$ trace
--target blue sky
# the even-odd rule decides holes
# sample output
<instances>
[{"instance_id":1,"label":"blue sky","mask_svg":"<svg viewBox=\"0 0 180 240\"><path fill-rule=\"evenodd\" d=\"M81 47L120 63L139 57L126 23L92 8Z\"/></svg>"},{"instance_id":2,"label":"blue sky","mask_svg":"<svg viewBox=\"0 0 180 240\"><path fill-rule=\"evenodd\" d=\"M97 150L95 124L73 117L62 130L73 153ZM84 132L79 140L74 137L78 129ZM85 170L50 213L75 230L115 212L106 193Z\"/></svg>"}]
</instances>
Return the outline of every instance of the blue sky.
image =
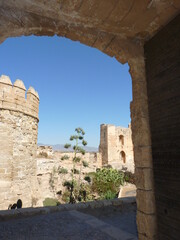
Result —
<instances>
[{"instance_id":1,"label":"blue sky","mask_svg":"<svg viewBox=\"0 0 180 240\"><path fill-rule=\"evenodd\" d=\"M54 37L36 37L32 36L30 37L10 38L0 45L0 75L4 74L10 76L12 83L17 79L22 79L27 89L32 86L38 91L40 98L39 120L38 142L51 144L66 143L76 127L82 127L86 133L86 139L88 142L88 146L98 147L100 136L100 124L105 123L118 125L127 127L130 120L130 102L132 98L132 84L130 75L128 71L129 68L127 64L122 65L114 58L109 57L98 50L64 38Z\"/></svg>"}]
</instances>

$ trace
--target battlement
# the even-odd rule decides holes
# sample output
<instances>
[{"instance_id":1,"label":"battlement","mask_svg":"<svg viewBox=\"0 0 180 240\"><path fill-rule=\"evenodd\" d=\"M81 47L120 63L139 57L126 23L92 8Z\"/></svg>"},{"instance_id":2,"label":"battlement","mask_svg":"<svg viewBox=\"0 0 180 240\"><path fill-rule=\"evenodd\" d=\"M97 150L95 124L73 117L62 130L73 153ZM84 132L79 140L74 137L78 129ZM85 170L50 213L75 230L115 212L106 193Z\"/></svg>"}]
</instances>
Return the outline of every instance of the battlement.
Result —
<instances>
[{"instance_id":1,"label":"battlement","mask_svg":"<svg viewBox=\"0 0 180 240\"><path fill-rule=\"evenodd\" d=\"M22 81L18 79L13 84L8 76L2 75L0 78L0 109L9 110L20 112L21 112L28 115L38 119L39 105L39 96L37 92L35 91L33 87L31 87L26 91L23 81Z\"/></svg>"}]
</instances>

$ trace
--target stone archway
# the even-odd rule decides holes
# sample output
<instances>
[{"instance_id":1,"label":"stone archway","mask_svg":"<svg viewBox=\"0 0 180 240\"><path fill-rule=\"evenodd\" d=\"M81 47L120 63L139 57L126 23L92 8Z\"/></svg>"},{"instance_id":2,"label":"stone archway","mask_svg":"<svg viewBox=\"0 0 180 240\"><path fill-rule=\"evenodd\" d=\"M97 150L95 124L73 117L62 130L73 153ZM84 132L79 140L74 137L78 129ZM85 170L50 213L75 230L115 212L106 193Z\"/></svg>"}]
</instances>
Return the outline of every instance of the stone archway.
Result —
<instances>
[{"instance_id":1,"label":"stone archway","mask_svg":"<svg viewBox=\"0 0 180 240\"><path fill-rule=\"evenodd\" d=\"M86 1L80 0L73 1L67 0L40 1L36 0L27 1L15 0L0 2L0 43L2 43L6 38L25 35L26 36L33 34L39 36L54 36L52 35L64 36L72 40L80 41L82 43L96 48L123 63L128 62L130 67L133 85L133 100L131 104L132 132L135 159L137 194L137 220L139 235L139 239L155 239L156 235L156 224L153 183L151 144L148 107L145 70L144 53L143 44L150 38L164 25L174 17L180 11L180 5L179 1L172 1L168 0L163 2L159 1L128 1L90 0Z\"/></svg>"}]
</instances>

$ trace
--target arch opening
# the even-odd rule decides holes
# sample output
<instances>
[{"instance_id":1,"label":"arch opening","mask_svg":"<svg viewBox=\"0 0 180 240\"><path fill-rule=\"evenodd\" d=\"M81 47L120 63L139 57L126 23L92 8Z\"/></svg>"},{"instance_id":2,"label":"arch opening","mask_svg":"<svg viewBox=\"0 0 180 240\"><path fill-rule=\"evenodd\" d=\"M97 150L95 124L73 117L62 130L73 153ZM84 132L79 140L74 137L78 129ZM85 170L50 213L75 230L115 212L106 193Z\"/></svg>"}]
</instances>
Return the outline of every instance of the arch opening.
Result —
<instances>
[{"instance_id":1,"label":"arch opening","mask_svg":"<svg viewBox=\"0 0 180 240\"><path fill-rule=\"evenodd\" d=\"M124 136L123 135L119 135L119 141L122 146L124 145Z\"/></svg>"},{"instance_id":2,"label":"arch opening","mask_svg":"<svg viewBox=\"0 0 180 240\"><path fill-rule=\"evenodd\" d=\"M123 162L124 165L126 162L126 155L124 151L121 151L120 154L120 161Z\"/></svg>"},{"instance_id":3,"label":"arch opening","mask_svg":"<svg viewBox=\"0 0 180 240\"><path fill-rule=\"evenodd\" d=\"M92 73L92 62L91 64L91 68L87 75L91 74L93 79L86 82L85 79L85 74L83 75L83 79L80 83L74 84L75 70L79 73L79 79L82 72L82 65L79 65L79 71L77 71L77 65L74 65L73 68L72 75L70 75L69 66L64 69L60 69L57 75L61 77L58 81L56 76L51 69L55 71L56 70L52 65L50 69L45 65L48 59L51 61L53 60L51 54L49 54L52 51L48 51L48 56L47 56L45 51L43 51L43 63L38 64L40 57L38 50L36 50L36 54L38 54L39 59L33 56L33 60L31 64L27 58L24 69L27 71L22 79L26 81L26 76L29 78L30 84L32 84L38 92L41 100L40 103L40 112L39 133L45 132L43 133L48 136L50 130L52 134L42 142L42 134L39 142L53 145L60 142L48 142L48 141L52 135L57 136L57 129L64 128L63 124L59 122L64 119L64 122L73 122L69 120L72 115L69 115L69 111L67 109L71 109L70 113L71 112L74 116L77 112L76 108L75 111L71 108L72 104L72 100L77 96L79 89L81 90L81 96L85 91L84 97L86 97L86 105L88 104L88 111L85 109L82 114L79 114L79 119L77 122L81 121L82 115L88 125L89 125L89 119L88 112L89 110L89 115L94 116L94 120L96 114L98 115L98 121L103 122L105 121L109 123L112 121L117 125L119 121L118 118L119 114L117 110L119 106L119 99L118 95L119 91L119 88L117 88L117 84L123 84L119 82L119 75L122 75L122 72L119 72L115 81L113 85L113 76L112 67L105 67L111 71L107 74L108 79L101 77L101 79L96 76L97 78ZM40 170L40 166L39 164L43 156L46 159L52 158L52 149L44 147L38 150L38 167L39 167L37 175L38 175L38 183L43 182L42 178L44 177ZM124 120L128 124L130 118L129 103L131 96L131 91L127 93L128 87L127 89L125 85L122 89L121 96L124 96L124 100L126 97L126 106L125 101L123 102L125 111L123 114L125 115L129 115L128 120ZM59 115L55 115L54 113L60 113L57 109L55 102L62 102L65 97L69 96L71 85L72 85L73 92L76 92L72 99L70 96L69 100L70 104L68 107L65 102L61 106L61 114L59 119ZM17 48L14 48L14 43L12 49L16 49L19 53L19 58L17 62L21 59L26 59L20 54L24 53L27 54L28 58L30 57L30 53L35 49L30 50L31 41L28 41L29 52L26 52L22 45L20 47L22 50L22 52ZM93 164L98 162L99 157L99 153L93 155L89 154L89 158ZM123 80L128 82L131 90L131 79L128 71L129 66L124 64L125 71L127 72L128 78ZM118 94L112 94L116 97L115 101L110 103L110 101L107 97L110 91ZM109 132L104 131L103 138L104 143L110 139ZM13 67L10 71L17 70L11 75L17 74L21 69L20 63L17 67ZM69 130L69 134L66 133L66 140L64 140L64 144L67 141L74 128L65 127ZM117 64L118 68L121 65L114 59L107 57L106 61L113 61L113 65ZM60 190L55 191L56 187L51 192L53 198L55 192L55 197L60 197L56 195ZM97 58L97 52L100 53L94 49L89 49L88 52L93 51L93 55ZM96 89L92 88L92 84L94 86L98 79L100 85ZM105 113L104 116L109 117L106 119L100 118L103 108ZM43 125L47 124L48 121L52 124L50 126L46 126L46 129L43 129ZM78 43L73 42L70 44L77 44L79 49L84 46ZM34 78L36 75L35 80L38 79L39 85L35 82L33 83L31 82ZM65 61L69 62L68 58L63 57L62 62ZM30 40L33 40L33 46L35 46L36 37ZM0 46L0 52L1 50L1 46L8 44L8 40ZM101 67L101 71L105 72L104 65L99 67ZM61 94L57 94L57 89L61 89ZM48 39L48 45L54 39ZM106 108L107 104L111 104L111 108ZM77 99L80 105L78 105L82 107L82 102ZM103 91L101 91L104 95L99 94L103 86ZM118 141L118 136L116 131L116 141ZM46 110L42 115L41 109ZM103 166L107 164L101 160ZM45 188L41 191L46 194ZM104 80L108 84L107 88L104 82ZM64 98L58 98L58 96L62 96L62 94ZM13 59L12 57L8 56L8 59ZM74 57L73 57L77 63L77 58ZM113 147L115 143L116 144L112 139ZM115 158L118 159L118 152ZM56 45L52 47L56 50ZM15 52L14 61L17 54ZM80 57L80 53L77 53L78 57ZM29 71L29 66L31 66L31 71ZM100 68L98 68L98 75L100 71ZM85 132L87 128L83 126ZM66 76L65 77L62 81L62 76ZM56 56L56 62L59 62ZM63 85L65 81L68 84ZM97 113L94 108L97 107ZM54 76L52 77L49 80L49 76ZM95 104L91 107L92 102ZM23 39L31 39L27 37ZM90 55L88 55L88 59L90 59ZM9 66L9 64L11 65L9 61L7 61ZM33 204L37 201L33 200ZM55 40L59 39L56 36ZM56 118L58 121L54 122ZM71 55L68 53L68 57ZM1 69L4 69L2 65ZM25 86L27 87L27 85L25 82ZM95 94L97 97L95 100ZM71 41L64 39L69 42ZM41 79L41 74L43 77ZM68 114L68 118L65 118L67 116ZM86 139L88 142L90 140ZM110 98L113 99L113 96ZM58 134L61 135L61 132ZM121 169L121 166L118 168ZM68 72L66 71L68 68ZM38 73L40 72L40 76ZM76 118L77 120L78 114ZM76 125L73 127L77 127ZM54 127L54 131L52 127ZM5 63L6 61L2 62ZM52 92L53 94L49 93Z\"/></svg>"},{"instance_id":4,"label":"arch opening","mask_svg":"<svg viewBox=\"0 0 180 240\"><path fill-rule=\"evenodd\" d=\"M20 10L15 11L18 16L14 17L13 4L11 2L7 9L6 3L1 13L2 15L2 23L6 27L1 29L2 36L1 34L0 42L4 41L8 37L36 34L38 36L52 36L56 34L59 36L65 36L73 40L77 40L87 45L92 46L100 50L110 56L115 56L118 61L124 63L128 60L131 66L131 73L134 77L133 99L134 98L131 108L132 114L134 118L138 123L138 117L140 120L142 112L144 115L144 104L146 112L146 103L143 97L146 96L146 90L144 95L139 93L139 89L145 89L145 78L143 73L144 65L143 48L141 42L138 37L139 30L134 34L135 38L131 39L131 33L126 39L126 32L123 33L121 39L121 32L118 25L117 27L118 33L114 28L111 32L112 27L108 28L106 24L102 24L107 27L104 29L98 24L92 21L94 16L86 21L82 16L82 22L78 20L79 16L76 18L70 14L76 10L81 8L81 4L79 6L75 4L68 9L68 1L63 1L65 5L60 7L61 13L59 15L59 4L57 7L58 11L56 13L50 5L49 7L50 2L46 2L46 5L41 3L37 3L37 11L35 11L35 5L31 5L31 1L28 2L30 6L22 5ZM132 131L134 131L134 142L137 142L136 146L142 146L141 141L136 138L134 129L138 129L140 133L147 132L148 124L142 124L136 127L134 121ZM137 74L137 69L143 69L142 72L138 70ZM135 113L135 105L138 109ZM29 9L29 12L22 10ZM148 38L150 36L147 30ZM107 8L111 13L111 9ZM142 35L144 38L144 30ZM144 232L143 228L140 232ZM76 2L82 2L81 0ZM151 162L151 156L149 158ZM141 162L141 159L137 160ZM145 143L149 146L150 144ZM26 0L25 4L27 4ZM7 24L8 28L6 28Z\"/></svg>"}]
</instances>

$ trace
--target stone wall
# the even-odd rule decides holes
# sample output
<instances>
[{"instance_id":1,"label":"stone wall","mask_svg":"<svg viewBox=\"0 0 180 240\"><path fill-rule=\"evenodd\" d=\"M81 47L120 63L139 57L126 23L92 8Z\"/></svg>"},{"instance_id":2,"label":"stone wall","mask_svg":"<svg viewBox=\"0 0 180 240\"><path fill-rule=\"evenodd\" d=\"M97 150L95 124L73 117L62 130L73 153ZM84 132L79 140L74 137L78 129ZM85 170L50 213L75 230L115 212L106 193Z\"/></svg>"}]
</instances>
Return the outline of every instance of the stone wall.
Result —
<instances>
[{"instance_id":1,"label":"stone wall","mask_svg":"<svg viewBox=\"0 0 180 240\"><path fill-rule=\"evenodd\" d=\"M145 46L146 68L149 109L150 125L151 130L152 148L155 190L155 197L157 213L158 235L158 240L176 240L180 239L180 217L178 213L180 212L180 14L175 19L160 31L157 35L147 42Z\"/></svg>"},{"instance_id":2,"label":"stone wall","mask_svg":"<svg viewBox=\"0 0 180 240\"><path fill-rule=\"evenodd\" d=\"M102 165L108 165L108 164L117 169L126 169L129 171L134 172L134 161L133 150L131 126L130 124L128 128L106 124L102 124L101 126L100 141L100 145L99 150L102 155Z\"/></svg>"},{"instance_id":3,"label":"stone wall","mask_svg":"<svg viewBox=\"0 0 180 240\"><path fill-rule=\"evenodd\" d=\"M49 158L53 158L54 154L54 152L51 146L46 146L42 145L44 146L38 146L37 149L37 157L41 158L42 157Z\"/></svg>"},{"instance_id":4,"label":"stone wall","mask_svg":"<svg viewBox=\"0 0 180 240\"><path fill-rule=\"evenodd\" d=\"M48 153L46 154L48 155L44 154L37 155L37 171L38 187L41 194L41 198L42 202L45 198L57 198L60 196L57 194L59 191L63 191L66 189L63 185L64 182L67 181L71 180L71 169L73 168L72 159L74 157L74 153L72 152L61 152L55 151L52 155L48 157L49 150L52 148L47 146L46 145L45 149L43 145L44 153ZM80 163L76 163L76 169L81 171L81 177L80 179L85 182L84 179L85 175L90 172L95 172L97 168L98 168L102 167L101 154L96 152L86 152L85 155L81 156L83 162L83 160L87 162L89 166L85 167ZM59 174L59 169L61 168L66 169L68 173L64 174ZM62 157L66 155L70 157L67 159L62 160ZM74 174L75 178L78 182L79 176L79 174L75 175ZM41 149L43 148L39 147L38 147L38 153L40 148Z\"/></svg>"},{"instance_id":5,"label":"stone wall","mask_svg":"<svg viewBox=\"0 0 180 240\"><path fill-rule=\"evenodd\" d=\"M39 98L37 93L31 86L27 92L27 98L25 98L26 88L21 80L16 80L13 86L8 76L1 75L0 80L0 209L7 209L9 204L15 203L19 199L21 199L23 203L23 207L28 207L32 206L32 200L37 197L36 163L35 159L37 148L38 118Z\"/></svg>"}]
</instances>

